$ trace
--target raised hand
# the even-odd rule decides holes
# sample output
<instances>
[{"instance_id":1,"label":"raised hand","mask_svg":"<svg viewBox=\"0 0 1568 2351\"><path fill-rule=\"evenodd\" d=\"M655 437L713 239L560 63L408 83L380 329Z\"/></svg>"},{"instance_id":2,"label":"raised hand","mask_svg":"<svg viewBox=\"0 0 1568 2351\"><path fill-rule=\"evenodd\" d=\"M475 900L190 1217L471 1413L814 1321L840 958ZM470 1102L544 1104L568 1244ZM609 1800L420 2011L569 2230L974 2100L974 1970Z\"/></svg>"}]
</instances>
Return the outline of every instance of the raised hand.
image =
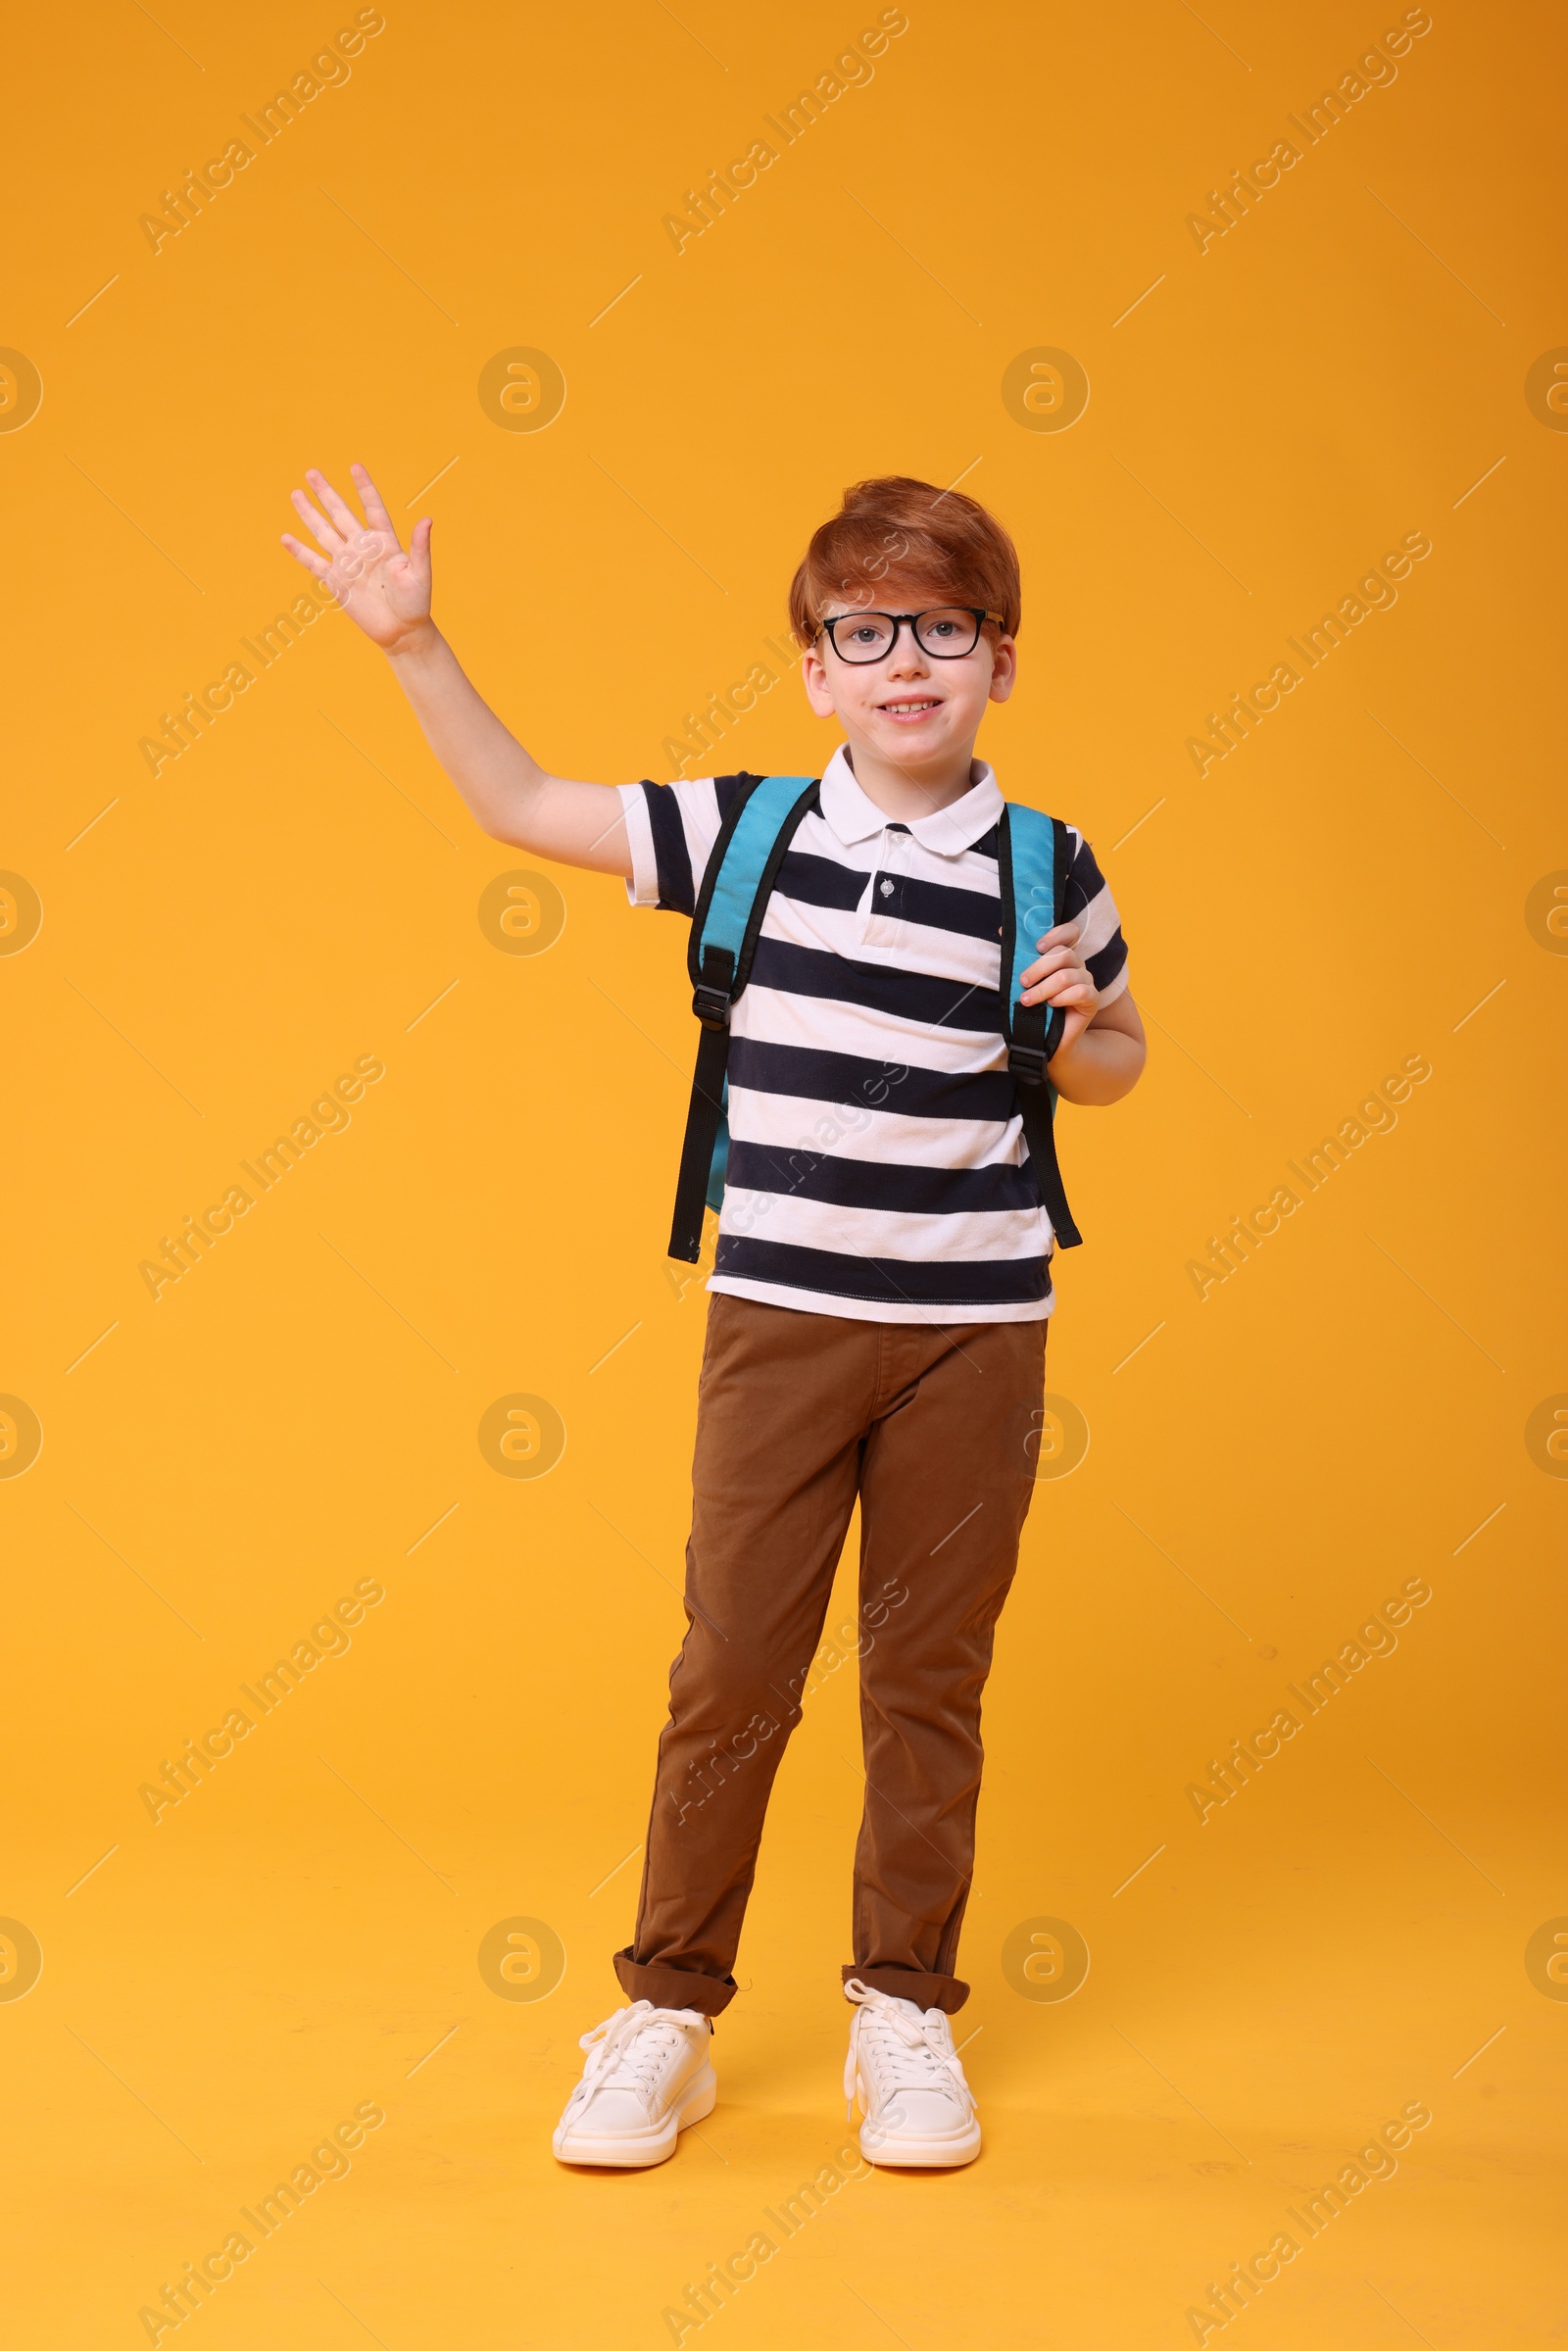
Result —
<instances>
[{"instance_id":1,"label":"raised hand","mask_svg":"<svg viewBox=\"0 0 1568 2351\"><path fill-rule=\"evenodd\" d=\"M431 563L429 554L432 523L427 517L416 523L408 551L403 550L380 495L364 466L355 463L350 469L365 512L365 522L318 469L309 469L305 477L325 511L324 514L301 489L291 493L293 507L321 549L319 554L287 532L281 542L318 582L325 585L370 640L390 654L410 650L430 632Z\"/></svg>"}]
</instances>

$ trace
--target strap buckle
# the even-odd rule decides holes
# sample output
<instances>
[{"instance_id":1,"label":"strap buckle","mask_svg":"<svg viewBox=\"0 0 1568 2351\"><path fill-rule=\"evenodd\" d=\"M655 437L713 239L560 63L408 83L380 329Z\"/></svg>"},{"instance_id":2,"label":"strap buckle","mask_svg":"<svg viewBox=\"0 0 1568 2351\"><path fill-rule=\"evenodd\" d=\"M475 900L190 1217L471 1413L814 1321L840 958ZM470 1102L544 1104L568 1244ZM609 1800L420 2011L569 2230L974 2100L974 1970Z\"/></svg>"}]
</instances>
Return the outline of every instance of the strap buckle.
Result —
<instances>
[{"instance_id":1,"label":"strap buckle","mask_svg":"<svg viewBox=\"0 0 1568 2351\"><path fill-rule=\"evenodd\" d=\"M1034 1086L1045 1082L1047 1067L1047 1056L1044 1051L1013 1043L1009 1045L1007 1064L1009 1071L1025 1084Z\"/></svg>"},{"instance_id":2,"label":"strap buckle","mask_svg":"<svg viewBox=\"0 0 1568 2351\"><path fill-rule=\"evenodd\" d=\"M728 991L700 983L693 991L693 1011L706 1027L728 1028L730 1020L730 1000Z\"/></svg>"}]
</instances>

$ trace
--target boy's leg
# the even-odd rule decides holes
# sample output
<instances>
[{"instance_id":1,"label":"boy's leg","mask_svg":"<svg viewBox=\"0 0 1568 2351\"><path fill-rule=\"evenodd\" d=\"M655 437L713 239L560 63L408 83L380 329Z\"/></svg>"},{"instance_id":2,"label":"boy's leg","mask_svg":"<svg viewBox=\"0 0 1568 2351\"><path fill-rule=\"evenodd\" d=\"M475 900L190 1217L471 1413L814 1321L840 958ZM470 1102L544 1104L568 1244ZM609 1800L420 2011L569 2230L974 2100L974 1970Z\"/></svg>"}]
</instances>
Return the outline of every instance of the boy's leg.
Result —
<instances>
[{"instance_id":1,"label":"boy's leg","mask_svg":"<svg viewBox=\"0 0 1568 2351\"><path fill-rule=\"evenodd\" d=\"M991 1663L994 1627L1014 1573L1019 1537L1033 1490L1032 1434L1039 1430L1047 1323L1037 1321L958 1326L944 1332L908 1333L926 1343L897 1404L874 1421L866 1445L861 1483L862 1714L866 1792L856 1861L853 1965L843 1970L880 1991L952 2013L969 1991L953 1971L973 1864L975 1815L982 1766L980 1700Z\"/></svg>"},{"instance_id":2,"label":"boy's leg","mask_svg":"<svg viewBox=\"0 0 1568 2351\"><path fill-rule=\"evenodd\" d=\"M671 1672L670 1720L662 1734L635 1939L613 1962L627 1997L718 2014L734 1994L732 1969L772 1780L800 1705L856 1496L860 1445L877 1404L878 1325L766 1305L719 1294L711 1297L701 1383L686 1592L689 1631Z\"/></svg>"}]
</instances>

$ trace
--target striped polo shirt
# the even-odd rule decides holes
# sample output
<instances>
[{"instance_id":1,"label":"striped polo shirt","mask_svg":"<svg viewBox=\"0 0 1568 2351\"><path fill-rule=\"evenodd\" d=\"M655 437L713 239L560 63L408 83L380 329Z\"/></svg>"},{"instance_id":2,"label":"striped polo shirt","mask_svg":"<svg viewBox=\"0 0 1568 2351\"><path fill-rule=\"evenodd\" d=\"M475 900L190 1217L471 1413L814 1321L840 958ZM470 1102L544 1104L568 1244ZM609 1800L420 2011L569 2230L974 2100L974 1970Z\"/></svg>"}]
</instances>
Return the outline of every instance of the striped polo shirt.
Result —
<instances>
[{"instance_id":1,"label":"striped polo shirt","mask_svg":"<svg viewBox=\"0 0 1568 2351\"><path fill-rule=\"evenodd\" d=\"M809 1312L897 1322L1023 1321L1050 1315L1053 1233L1028 1157L1003 1033L998 823L1004 801L988 764L974 762L970 790L950 808L906 822L891 820L859 788L843 746L822 774L819 803L797 829L768 902L749 984L733 1009L728 1068L729 1157L711 1291ZM692 915L707 861L741 777L621 786L633 861L630 903ZM1102 999L1127 988L1126 950L1111 895L1083 837L1073 830L1064 916L1083 920L1082 953Z\"/></svg>"}]
</instances>

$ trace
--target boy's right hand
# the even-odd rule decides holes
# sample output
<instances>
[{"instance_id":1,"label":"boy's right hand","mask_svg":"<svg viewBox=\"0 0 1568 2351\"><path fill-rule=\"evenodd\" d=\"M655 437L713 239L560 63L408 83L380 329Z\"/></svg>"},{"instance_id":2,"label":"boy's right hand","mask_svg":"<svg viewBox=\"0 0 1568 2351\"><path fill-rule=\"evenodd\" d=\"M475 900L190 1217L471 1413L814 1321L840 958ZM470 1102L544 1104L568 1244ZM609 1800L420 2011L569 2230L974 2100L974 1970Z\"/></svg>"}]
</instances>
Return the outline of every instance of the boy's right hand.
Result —
<instances>
[{"instance_id":1,"label":"boy's right hand","mask_svg":"<svg viewBox=\"0 0 1568 2351\"><path fill-rule=\"evenodd\" d=\"M306 478L326 512L322 514L300 489L291 494L293 507L322 552L317 553L291 534L282 534L282 543L318 583L325 585L370 640L391 655L412 651L433 632L431 609L430 518L416 521L408 551L402 549L382 499L363 465L353 464L350 468L365 510L365 523L318 469L308 469Z\"/></svg>"},{"instance_id":2,"label":"boy's right hand","mask_svg":"<svg viewBox=\"0 0 1568 2351\"><path fill-rule=\"evenodd\" d=\"M320 506L296 489L292 504L321 552L285 533L281 542L318 584L327 588L370 640L387 652L434 755L490 835L535 855L592 870L633 878L633 855L620 795L610 786L567 779L546 770L527 753L478 694L430 617L430 520L416 521L408 550L402 548L384 503L363 465L350 468L364 509L365 522L316 468L305 476Z\"/></svg>"}]
</instances>

